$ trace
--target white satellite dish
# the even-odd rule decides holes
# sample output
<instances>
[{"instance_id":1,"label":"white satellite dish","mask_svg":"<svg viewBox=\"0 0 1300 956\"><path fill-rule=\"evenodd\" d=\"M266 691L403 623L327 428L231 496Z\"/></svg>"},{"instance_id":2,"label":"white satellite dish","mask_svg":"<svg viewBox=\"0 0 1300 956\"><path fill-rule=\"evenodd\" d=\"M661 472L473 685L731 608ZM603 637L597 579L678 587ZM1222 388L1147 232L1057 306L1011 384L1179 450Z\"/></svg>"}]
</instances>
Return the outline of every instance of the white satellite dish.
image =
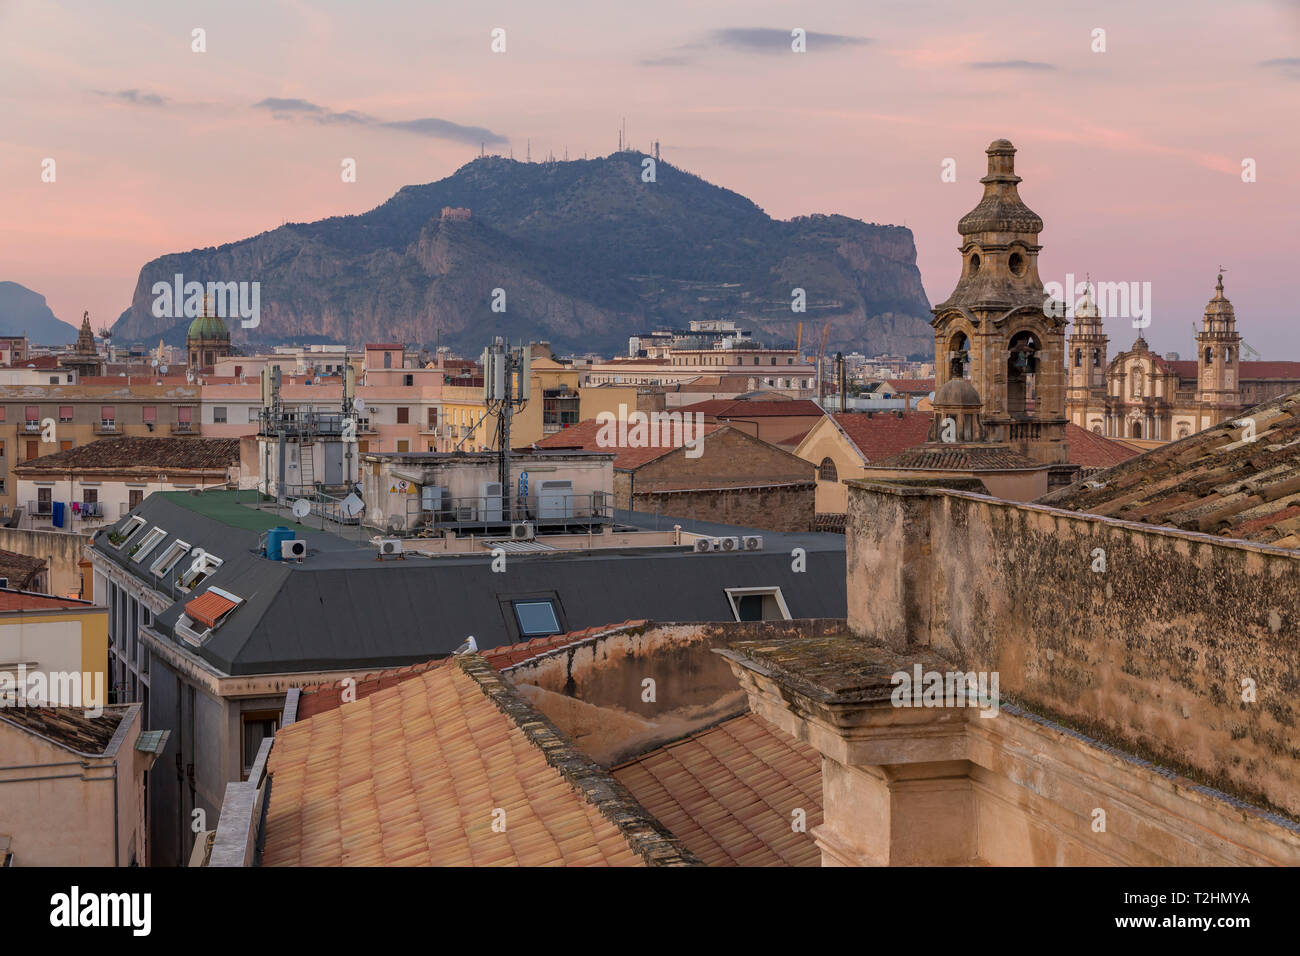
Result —
<instances>
[{"instance_id":1,"label":"white satellite dish","mask_svg":"<svg viewBox=\"0 0 1300 956\"><path fill-rule=\"evenodd\" d=\"M158 367L160 374L166 375L168 372L168 366L164 364Z\"/></svg>"},{"instance_id":2,"label":"white satellite dish","mask_svg":"<svg viewBox=\"0 0 1300 956\"><path fill-rule=\"evenodd\" d=\"M357 397L354 401L354 407L355 411L358 416L363 416L366 410L364 403L360 397Z\"/></svg>"},{"instance_id":3,"label":"white satellite dish","mask_svg":"<svg viewBox=\"0 0 1300 956\"><path fill-rule=\"evenodd\" d=\"M310 512L311 508L310 502L306 499L300 498L293 503L292 511L295 516L300 519L307 516Z\"/></svg>"},{"instance_id":4,"label":"white satellite dish","mask_svg":"<svg viewBox=\"0 0 1300 956\"><path fill-rule=\"evenodd\" d=\"M360 497L353 493L349 493L343 500L340 505L341 510L346 517L355 517L361 513L364 509L364 503Z\"/></svg>"}]
</instances>

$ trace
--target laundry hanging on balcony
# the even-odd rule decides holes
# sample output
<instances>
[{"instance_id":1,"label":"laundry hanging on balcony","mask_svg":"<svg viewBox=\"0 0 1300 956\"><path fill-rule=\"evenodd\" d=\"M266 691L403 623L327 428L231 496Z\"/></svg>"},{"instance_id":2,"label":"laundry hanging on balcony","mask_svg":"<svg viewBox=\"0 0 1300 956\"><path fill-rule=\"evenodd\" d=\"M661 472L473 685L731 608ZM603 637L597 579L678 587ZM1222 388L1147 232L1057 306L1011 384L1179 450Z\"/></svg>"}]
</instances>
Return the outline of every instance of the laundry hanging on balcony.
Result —
<instances>
[{"instance_id":1,"label":"laundry hanging on balcony","mask_svg":"<svg viewBox=\"0 0 1300 956\"><path fill-rule=\"evenodd\" d=\"M65 503L60 501L52 502L52 522L55 527L63 527L65 522Z\"/></svg>"}]
</instances>

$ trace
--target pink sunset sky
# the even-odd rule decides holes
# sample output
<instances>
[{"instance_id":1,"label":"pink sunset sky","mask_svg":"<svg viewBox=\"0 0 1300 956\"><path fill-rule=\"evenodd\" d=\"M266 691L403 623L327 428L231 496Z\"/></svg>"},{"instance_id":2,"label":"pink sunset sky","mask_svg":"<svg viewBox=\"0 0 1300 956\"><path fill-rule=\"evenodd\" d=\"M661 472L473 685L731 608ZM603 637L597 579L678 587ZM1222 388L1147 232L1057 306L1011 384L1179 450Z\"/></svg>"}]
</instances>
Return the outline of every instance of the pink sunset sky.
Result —
<instances>
[{"instance_id":1,"label":"pink sunset sky","mask_svg":"<svg viewBox=\"0 0 1300 956\"><path fill-rule=\"evenodd\" d=\"M75 324L87 308L97 329L127 308L141 265L158 255L237 240L282 224L370 210L405 185L440 180L486 148L539 158L606 154L615 149L622 117L637 148L659 141L664 159L752 199L775 218L822 212L908 226L915 236L922 279L932 304L946 298L958 276L956 220L979 200L987 143L1002 136L1015 142L1023 198L1045 221L1040 271L1046 282L1090 271L1095 280L1151 282L1154 314L1145 334L1154 348L1192 354L1191 328L1211 297L1219 264L1243 334L1265 357L1300 359L1300 337L1295 336L1300 159L1300 5L1293 2L1032 3L902 2L565 2L317 2L274 0L80 2L0 0L0 276L44 294L56 315ZM1125 320L1108 324L1113 352L1138 335ZM808 32L807 53L792 54L788 35L795 26ZM506 53L491 52L491 30L506 30ZM339 177L344 157L357 160L357 182ZM206 53L191 52L192 29L206 30ZM940 181L944 159L956 159L957 182ZM40 181L45 158L56 160L57 181ZM1242 162L1256 162L1257 182L1242 182ZM1105 29L1106 52L1092 52L1096 28Z\"/></svg>"}]
</instances>

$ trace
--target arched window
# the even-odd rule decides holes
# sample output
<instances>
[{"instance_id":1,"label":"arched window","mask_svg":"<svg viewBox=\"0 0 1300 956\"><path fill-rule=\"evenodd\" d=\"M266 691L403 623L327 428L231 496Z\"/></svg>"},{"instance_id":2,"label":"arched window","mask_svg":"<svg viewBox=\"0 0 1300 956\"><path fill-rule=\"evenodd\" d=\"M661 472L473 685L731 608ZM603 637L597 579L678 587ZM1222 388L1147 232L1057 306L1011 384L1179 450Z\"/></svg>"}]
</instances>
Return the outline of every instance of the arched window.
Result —
<instances>
[{"instance_id":1,"label":"arched window","mask_svg":"<svg viewBox=\"0 0 1300 956\"><path fill-rule=\"evenodd\" d=\"M389 352L384 352L383 367L387 369L392 367L392 354Z\"/></svg>"},{"instance_id":2,"label":"arched window","mask_svg":"<svg viewBox=\"0 0 1300 956\"><path fill-rule=\"evenodd\" d=\"M1230 365L1233 357L1231 348L1226 348L1224 354L1225 364Z\"/></svg>"},{"instance_id":3,"label":"arched window","mask_svg":"<svg viewBox=\"0 0 1300 956\"><path fill-rule=\"evenodd\" d=\"M1103 434L1103 430L1101 424L1094 424L1091 429L1094 434L1101 435Z\"/></svg>"},{"instance_id":4,"label":"arched window","mask_svg":"<svg viewBox=\"0 0 1300 956\"><path fill-rule=\"evenodd\" d=\"M1178 425L1177 434L1177 439L1183 439L1189 437L1190 433L1190 428L1185 424Z\"/></svg>"},{"instance_id":5,"label":"arched window","mask_svg":"<svg viewBox=\"0 0 1300 956\"><path fill-rule=\"evenodd\" d=\"M1136 420L1131 423L1131 437L1137 439L1142 439L1142 424Z\"/></svg>"},{"instance_id":6,"label":"arched window","mask_svg":"<svg viewBox=\"0 0 1300 956\"><path fill-rule=\"evenodd\" d=\"M1206 347L1205 352L1205 364L1211 364L1213 360L1213 355L1211 347Z\"/></svg>"},{"instance_id":7,"label":"arched window","mask_svg":"<svg viewBox=\"0 0 1300 956\"><path fill-rule=\"evenodd\" d=\"M1037 358L1042 346L1032 332L1026 330L1018 333L1010 341L1007 354L1007 410L1012 415L1028 415L1033 402L1035 378L1037 370Z\"/></svg>"},{"instance_id":8,"label":"arched window","mask_svg":"<svg viewBox=\"0 0 1300 956\"><path fill-rule=\"evenodd\" d=\"M1100 349L1093 349L1093 367L1100 367L1101 363L1101 356Z\"/></svg>"},{"instance_id":9,"label":"arched window","mask_svg":"<svg viewBox=\"0 0 1300 956\"><path fill-rule=\"evenodd\" d=\"M818 476L819 480L833 482L838 482L837 467L831 458L827 457L822 460L818 470Z\"/></svg>"},{"instance_id":10,"label":"arched window","mask_svg":"<svg viewBox=\"0 0 1300 956\"><path fill-rule=\"evenodd\" d=\"M962 332L958 332L948 341L949 378L955 379L968 377L970 362L970 344L966 335Z\"/></svg>"},{"instance_id":11,"label":"arched window","mask_svg":"<svg viewBox=\"0 0 1300 956\"><path fill-rule=\"evenodd\" d=\"M1074 363L1075 367L1081 367L1082 361L1082 349L1076 349L1074 359L1075 359Z\"/></svg>"}]
</instances>

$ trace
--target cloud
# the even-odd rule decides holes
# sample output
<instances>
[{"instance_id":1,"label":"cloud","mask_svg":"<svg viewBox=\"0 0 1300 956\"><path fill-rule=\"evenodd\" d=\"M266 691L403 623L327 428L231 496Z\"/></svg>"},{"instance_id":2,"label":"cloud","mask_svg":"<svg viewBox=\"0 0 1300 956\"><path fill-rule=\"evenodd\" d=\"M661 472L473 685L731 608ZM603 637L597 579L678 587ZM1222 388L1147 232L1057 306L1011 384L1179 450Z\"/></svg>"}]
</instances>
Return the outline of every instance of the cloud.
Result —
<instances>
[{"instance_id":1,"label":"cloud","mask_svg":"<svg viewBox=\"0 0 1300 956\"><path fill-rule=\"evenodd\" d=\"M328 112L323 107L305 100L294 98L281 98L269 97L254 104L254 108L261 108L270 110L276 113L305 113L320 114Z\"/></svg>"},{"instance_id":2,"label":"cloud","mask_svg":"<svg viewBox=\"0 0 1300 956\"><path fill-rule=\"evenodd\" d=\"M138 106L160 107L168 105L168 99L160 95L141 91L137 89L128 89L116 91L105 91L99 90L93 91L98 95L122 103Z\"/></svg>"},{"instance_id":3,"label":"cloud","mask_svg":"<svg viewBox=\"0 0 1300 956\"><path fill-rule=\"evenodd\" d=\"M791 31L787 29L771 28L726 28L711 32L711 40L716 44L747 52L772 53L790 52L792 39ZM806 35L807 47L810 52L816 49L831 49L866 45L872 42L872 38L807 31Z\"/></svg>"},{"instance_id":4,"label":"cloud","mask_svg":"<svg viewBox=\"0 0 1300 956\"><path fill-rule=\"evenodd\" d=\"M1276 58L1263 61L1259 65L1263 67L1280 71L1290 78L1296 79L1300 79L1300 57L1288 57L1284 58Z\"/></svg>"},{"instance_id":5,"label":"cloud","mask_svg":"<svg viewBox=\"0 0 1300 956\"><path fill-rule=\"evenodd\" d=\"M303 99L268 97L254 104L254 108L268 110L278 119L290 119L299 117L330 125L349 125L394 130L421 136L469 144L486 143L496 145L508 142L508 138L483 127L466 126L444 119L429 117L406 120L387 121L358 111L335 111Z\"/></svg>"},{"instance_id":6,"label":"cloud","mask_svg":"<svg viewBox=\"0 0 1300 956\"><path fill-rule=\"evenodd\" d=\"M1056 71L1056 65L1042 62L1022 60L1005 60L1003 61L983 61L966 63L965 66L970 69L995 70L1042 71Z\"/></svg>"}]
</instances>

